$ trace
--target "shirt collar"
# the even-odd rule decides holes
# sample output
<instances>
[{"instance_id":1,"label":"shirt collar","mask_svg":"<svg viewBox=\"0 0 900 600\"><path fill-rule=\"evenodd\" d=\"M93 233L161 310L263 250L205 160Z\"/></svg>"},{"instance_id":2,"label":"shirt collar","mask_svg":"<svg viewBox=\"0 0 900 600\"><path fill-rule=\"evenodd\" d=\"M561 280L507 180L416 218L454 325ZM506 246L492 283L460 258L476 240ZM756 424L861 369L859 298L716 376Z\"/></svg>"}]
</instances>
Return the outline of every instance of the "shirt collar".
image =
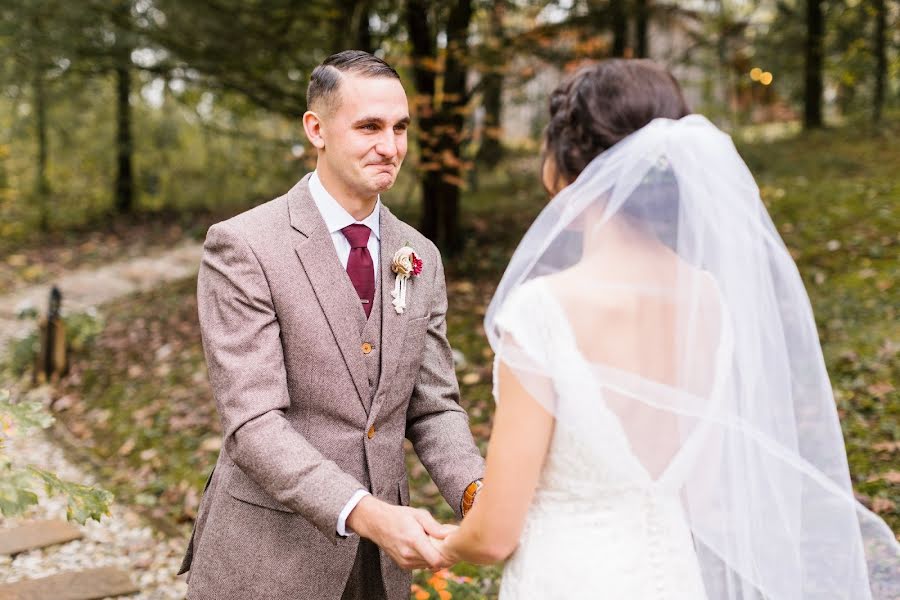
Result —
<instances>
[{"instance_id":1,"label":"shirt collar","mask_svg":"<svg viewBox=\"0 0 900 600\"><path fill-rule=\"evenodd\" d=\"M310 192L317 207L321 214L330 233L338 232L345 227L352 224L360 223L369 227L376 238L380 240L380 212L381 204L379 195L372 213L362 220L358 221L344 209L330 193L326 190L318 177L317 172L313 171L308 183Z\"/></svg>"}]
</instances>

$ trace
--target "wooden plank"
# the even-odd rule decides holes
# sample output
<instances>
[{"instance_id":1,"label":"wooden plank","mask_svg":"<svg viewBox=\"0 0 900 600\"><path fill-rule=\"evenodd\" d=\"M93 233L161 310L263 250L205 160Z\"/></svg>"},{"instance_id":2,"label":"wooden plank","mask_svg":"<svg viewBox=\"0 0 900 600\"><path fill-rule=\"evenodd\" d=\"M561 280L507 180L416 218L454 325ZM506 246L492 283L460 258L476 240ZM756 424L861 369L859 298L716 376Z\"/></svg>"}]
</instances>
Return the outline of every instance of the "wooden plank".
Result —
<instances>
[{"instance_id":1,"label":"wooden plank","mask_svg":"<svg viewBox=\"0 0 900 600\"><path fill-rule=\"evenodd\" d=\"M48 520L46 521L36 521L6 530L0 530L0 555L11 555L30 550L67 542L81 538L82 534L80 530L67 522L59 520Z\"/></svg>"},{"instance_id":2,"label":"wooden plank","mask_svg":"<svg viewBox=\"0 0 900 600\"><path fill-rule=\"evenodd\" d=\"M128 573L117 568L105 567L76 572L67 572L42 578L25 580L10 584L0 585L0 600L96 600L109 597L132 594L138 592L139 588L134 585Z\"/></svg>"}]
</instances>

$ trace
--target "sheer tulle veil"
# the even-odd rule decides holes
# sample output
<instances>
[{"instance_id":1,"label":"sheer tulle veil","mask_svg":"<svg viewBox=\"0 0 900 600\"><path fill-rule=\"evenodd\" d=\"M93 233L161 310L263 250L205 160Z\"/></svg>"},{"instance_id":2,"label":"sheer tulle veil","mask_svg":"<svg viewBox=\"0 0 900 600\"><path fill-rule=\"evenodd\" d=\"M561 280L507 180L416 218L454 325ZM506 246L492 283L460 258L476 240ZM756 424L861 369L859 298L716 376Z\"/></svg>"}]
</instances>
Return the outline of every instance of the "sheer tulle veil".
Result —
<instances>
[{"instance_id":1,"label":"sheer tulle veil","mask_svg":"<svg viewBox=\"0 0 900 600\"><path fill-rule=\"evenodd\" d=\"M888 525L854 499L842 435L808 296L794 263L766 212L753 178L729 137L700 115L690 115L678 120L656 119L598 156L546 206L519 244L491 303L484 323L493 351L558 422L595 450L598 464L605 460L598 422L613 422L623 433L638 468L622 470L624 480L679 497L692 535L709 599L900 599L900 548ZM520 341L502 316L505 304L537 279L555 297L567 324L585 380L580 394L559 394L557 357Z\"/></svg>"}]
</instances>

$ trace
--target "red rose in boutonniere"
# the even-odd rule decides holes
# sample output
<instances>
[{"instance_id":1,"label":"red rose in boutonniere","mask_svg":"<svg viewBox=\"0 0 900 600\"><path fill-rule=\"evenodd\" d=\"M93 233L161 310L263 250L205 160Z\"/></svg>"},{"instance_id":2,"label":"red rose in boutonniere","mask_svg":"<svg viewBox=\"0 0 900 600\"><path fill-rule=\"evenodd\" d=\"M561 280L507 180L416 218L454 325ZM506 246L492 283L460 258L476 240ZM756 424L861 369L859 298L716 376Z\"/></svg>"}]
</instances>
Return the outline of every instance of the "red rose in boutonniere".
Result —
<instances>
[{"instance_id":1,"label":"red rose in boutonniere","mask_svg":"<svg viewBox=\"0 0 900 600\"><path fill-rule=\"evenodd\" d=\"M391 294L394 299L392 303L397 313L402 314L406 307L406 299L408 280L412 277L416 277L422 272L423 266L423 261L417 257L413 249L410 246L406 245L396 252L393 258L391 268L396 275L395 286Z\"/></svg>"}]
</instances>

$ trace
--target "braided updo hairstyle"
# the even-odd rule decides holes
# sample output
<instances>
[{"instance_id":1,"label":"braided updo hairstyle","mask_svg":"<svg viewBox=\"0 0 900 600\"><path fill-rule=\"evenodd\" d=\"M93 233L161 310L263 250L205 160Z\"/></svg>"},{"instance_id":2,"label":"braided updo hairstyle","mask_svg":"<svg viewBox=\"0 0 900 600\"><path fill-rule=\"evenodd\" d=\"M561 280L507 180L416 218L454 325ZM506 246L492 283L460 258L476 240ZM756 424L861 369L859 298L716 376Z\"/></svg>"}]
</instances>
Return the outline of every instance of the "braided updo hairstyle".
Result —
<instances>
[{"instance_id":1,"label":"braided updo hairstyle","mask_svg":"<svg viewBox=\"0 0 900 600\"><path fill-rule=\"evenodd\" d=\"M561 83L552 93L549 100L550 120L545 132L544 162L551 159L557 183L561 180L567 184L572 182L595 157L656 118L680 119L690 113L678 83L666 69L650 60L638 59L611 59L581 68Z\"/></svg>"}]
</instances>

